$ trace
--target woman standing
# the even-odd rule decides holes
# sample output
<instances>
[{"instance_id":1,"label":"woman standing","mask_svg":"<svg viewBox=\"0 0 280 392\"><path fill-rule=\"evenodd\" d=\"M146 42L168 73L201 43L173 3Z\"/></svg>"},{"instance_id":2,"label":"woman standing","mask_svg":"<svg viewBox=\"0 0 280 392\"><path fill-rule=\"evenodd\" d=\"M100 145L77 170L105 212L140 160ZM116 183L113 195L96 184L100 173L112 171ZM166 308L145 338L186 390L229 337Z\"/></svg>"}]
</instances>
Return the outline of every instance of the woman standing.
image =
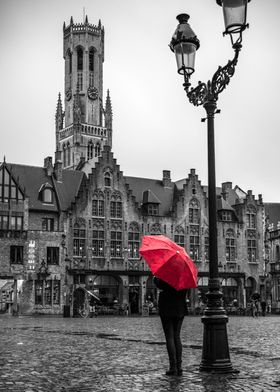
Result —
<instances>
[{"instance_id":1,"label":"woman standing","mask_svg":"<svg viewBox=\"0 0 280 392\"><path fill-rule=\"evenodd\" d=\"M165 334L166 344L169 360L169 369L166 373L166 375L175 375L182 376L182 345L180 335L182 325L184 317L187 313L186 294L188 290L180 290L178 291L165 282L158 278L154 277L154 282L158 289L160 290L158 307L164 333Z\"/></svg>"}]
</instances>

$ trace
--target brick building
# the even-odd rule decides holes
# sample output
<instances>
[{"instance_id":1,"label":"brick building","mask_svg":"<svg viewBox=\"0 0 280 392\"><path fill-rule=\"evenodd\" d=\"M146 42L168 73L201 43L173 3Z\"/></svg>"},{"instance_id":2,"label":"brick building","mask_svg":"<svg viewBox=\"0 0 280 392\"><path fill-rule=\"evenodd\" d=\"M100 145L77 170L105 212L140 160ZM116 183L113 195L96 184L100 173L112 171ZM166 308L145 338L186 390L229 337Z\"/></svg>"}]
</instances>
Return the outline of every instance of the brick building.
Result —
<instances>
[{"instance_id":1,"label":"brick building","mask_svg":"<svg viewBox=\"0 0 280 392\"><path fill-rule=\"evenodd\" d=\"M109 91L103 106L104 29L99 21L98 26L90 25L86 17L84 24L74 24L72 17L69 26L63 28L65 69L65 93L64 108L59 94L56 113L56 147L54 164L51 157L45 158L43 168L3 162L0 167L0 279L12 279L14 283L14 308L22 313L39 313L79 315L85 313L91 298L99 298L107 308L128 304L132 313L140 312L145 300L156 301L157 293L145 262L138 255L142 236L146 234L164 234L185 248L199 268L198 289L191 292L189 298L191 307L195 309L203 299L207 288L209 271L208 250L208 233L207 187L202 185L194 169L190 170L188 177L174 182L169 170L163 170L162 179L137 178L125 176L118 166L112 150L112 107ZM256 199L250 190L246 193L230 182L224 182L217 190L219 267L225 303L229 304L236 298L241 306L246 304L254 291L261 290L260 281L264 268L264 238L265 216L264 206L261 195Z\"/></svg>"}]
</instances>

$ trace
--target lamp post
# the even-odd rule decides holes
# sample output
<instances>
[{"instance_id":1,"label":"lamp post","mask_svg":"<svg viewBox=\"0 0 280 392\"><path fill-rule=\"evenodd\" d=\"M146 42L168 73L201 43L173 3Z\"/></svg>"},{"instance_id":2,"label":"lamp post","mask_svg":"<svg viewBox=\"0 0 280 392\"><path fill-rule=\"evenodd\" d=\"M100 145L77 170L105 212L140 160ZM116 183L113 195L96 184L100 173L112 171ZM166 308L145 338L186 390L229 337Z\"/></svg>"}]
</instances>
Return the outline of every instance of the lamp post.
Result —
<instances>
[{"instance_id":1,"label":"lamp post","mask_svg":"<svg viewBox=\"0 0 280 392\"><path fill-rule=\"evenodd\" d=\"M206 110L208 142L208 205L209 227L209 280L207 296L207 306L202 317L204 328L202 358L199 370L204 371L233 372L233 367L230 359L226 326L228 319L222 303L222 295L218 269L217 228L216 190L215 167L214 120L215 114L220 112L217 108L218 95L225 89L234 73L242 45L242 33L246 28L247 0L216 0L217 4L223 7L225 27L224 35L229 33L234 51L234 58L223 67L219 66L212 79L205 83L199 82L197 87L191 89L190 78L195 69L195 54L200 45L199 41L188 22L190 15L182 14L177 16L179 24L171 40L170 47L175 54L178 68L178 73L184 76L184 88L190 102L196 106L202 105Z\"/></svg>"}]
</instances>

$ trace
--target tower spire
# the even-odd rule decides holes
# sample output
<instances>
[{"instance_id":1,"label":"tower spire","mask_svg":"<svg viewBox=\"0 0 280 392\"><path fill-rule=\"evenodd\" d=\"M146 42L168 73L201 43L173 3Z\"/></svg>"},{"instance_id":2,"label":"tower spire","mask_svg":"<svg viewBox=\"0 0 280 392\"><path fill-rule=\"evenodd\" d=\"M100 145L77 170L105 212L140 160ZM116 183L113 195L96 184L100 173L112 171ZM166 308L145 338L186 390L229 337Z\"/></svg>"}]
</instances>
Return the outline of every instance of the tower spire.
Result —
<instances>
[{"instance_id":1,"label":"tower spire","mask_svg":"<svg viewBox=\"0 0 280 392\"><path fill-rule=\"evenodd\" d=\"M64 115L62 107L61 95L59 92L58 97L58 99L57 104L55 117L56 135L56 151L59 150L59 132L62 128L63 130L63 119Z\"/></svg>"},{"instance_id":2,"label":"tower spire","mask_svg":"<svg viewBox=\"0 0 280 392\"><path fill-rule=\"evenodd\" d=\"M109 144L112 148L112 124L113 116L111 100L109 90L108 88L107 93L105 108L105 127L107 128L108 134L108 146Z\"/></svg>"}]
</instances>

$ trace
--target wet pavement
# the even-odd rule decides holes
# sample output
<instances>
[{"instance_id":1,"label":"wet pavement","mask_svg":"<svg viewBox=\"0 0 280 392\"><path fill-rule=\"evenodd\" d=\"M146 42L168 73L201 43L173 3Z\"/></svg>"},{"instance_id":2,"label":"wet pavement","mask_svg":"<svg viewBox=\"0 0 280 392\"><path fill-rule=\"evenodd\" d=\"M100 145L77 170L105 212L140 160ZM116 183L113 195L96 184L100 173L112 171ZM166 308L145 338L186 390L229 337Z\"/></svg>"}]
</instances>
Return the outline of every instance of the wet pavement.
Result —
<instances>
[{"instance_id":1,"label":"wet pavement","mask_svg":"<svg viewBox=\"0 0 280 392\"><path fill-rule=\"evenodd\" d=\"M231 316L227 327L232 364L240 373L224 374L211 374L198 371L201 357L203 326L199 317L185 317L182 333L183 347L183 377L169 377L164 374L168 364L167 355L160 320L157 316L147 317L101 317L85 319L74 319L58 317L22 317L0 316L0 392L15 392L119 392L157 392L205 391L211 392L246 391L280 391L280 316L273 316L256 318Z\"/></svg>"}]
</instances>

